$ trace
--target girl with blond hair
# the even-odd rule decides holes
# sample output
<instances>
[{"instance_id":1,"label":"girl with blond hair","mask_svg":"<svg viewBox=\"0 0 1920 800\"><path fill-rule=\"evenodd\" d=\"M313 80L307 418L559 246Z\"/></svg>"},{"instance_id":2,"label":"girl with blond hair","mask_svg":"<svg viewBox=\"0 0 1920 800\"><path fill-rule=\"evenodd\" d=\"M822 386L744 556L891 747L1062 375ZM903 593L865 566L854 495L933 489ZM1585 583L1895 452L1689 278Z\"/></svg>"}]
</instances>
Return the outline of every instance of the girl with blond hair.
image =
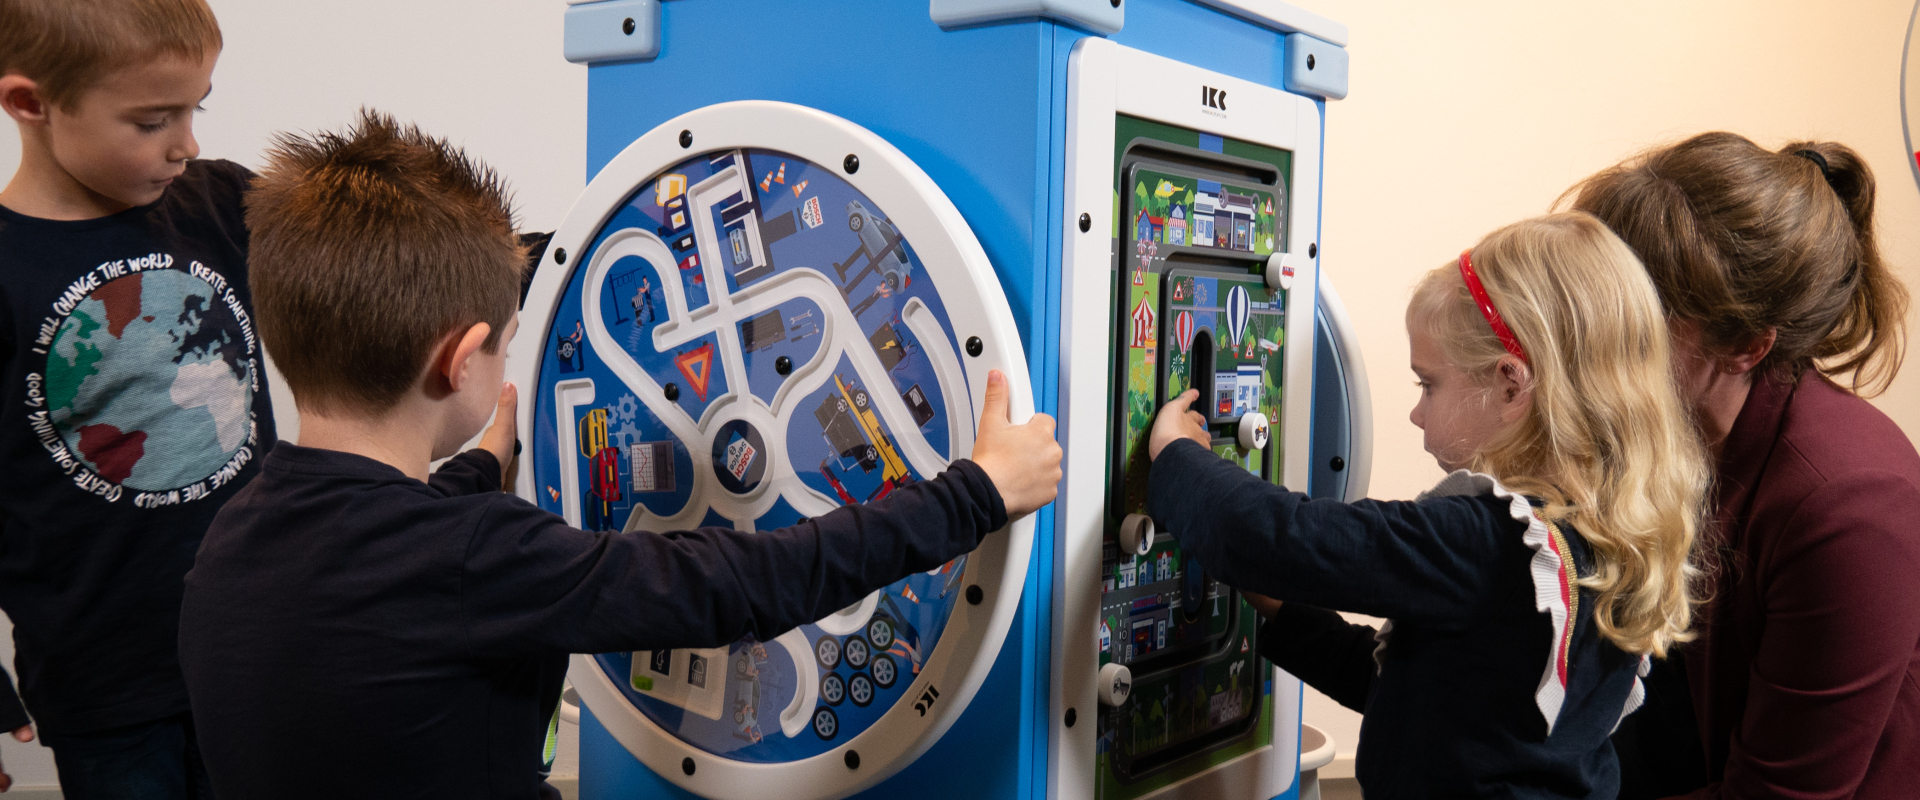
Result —
<instances>
[{"instance_id":1,"label":"girl with blond hair","mask_svg":"<svg viewBox=\"0 0 1920 800\"><path fill-rule=\"evenodd\" d=\"M1257 636L1260 653L1343 704L1364 713L1356 774L1369 797L1612 797L1618 788L1618 768L1608 735L1641 701L1640 673L1688 635L1691 610L1689 553L1698 530L1708 469L1669 370L1668 332L1656 292L1631 250L1592 216L1566 212L1502 227L1418 284L1405 318L1421 397L1411 416L1447 477L1415 501L1320 501L1271 485L1215 456L1188 391L1162 409L1151 434L1150 510L1213 577L1252 595L1267 620ZM1345 622L1333 609L1386 617L1380 630Z\"/></svg>"}]
</instances>

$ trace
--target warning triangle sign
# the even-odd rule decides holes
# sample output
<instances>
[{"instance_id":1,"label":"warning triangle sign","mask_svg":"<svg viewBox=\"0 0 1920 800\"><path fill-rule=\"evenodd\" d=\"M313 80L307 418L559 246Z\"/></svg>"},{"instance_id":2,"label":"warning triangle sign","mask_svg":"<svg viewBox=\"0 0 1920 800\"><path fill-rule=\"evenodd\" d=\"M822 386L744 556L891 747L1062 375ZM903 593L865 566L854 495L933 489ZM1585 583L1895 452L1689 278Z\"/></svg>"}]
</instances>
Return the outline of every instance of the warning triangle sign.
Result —
<instances>
[{"instance_id":1,"label":"warning triangle sign","mask_svg":"<svg viewBox=\"0 0 1920 800\"><path fill-rule=\"evenodd\" d=\"M675 356L674 361L679 370L687 379L700 401L704 403L707 399L714 347L712 343L705 343L699 347Z\"/></svg>"}]
</instances>

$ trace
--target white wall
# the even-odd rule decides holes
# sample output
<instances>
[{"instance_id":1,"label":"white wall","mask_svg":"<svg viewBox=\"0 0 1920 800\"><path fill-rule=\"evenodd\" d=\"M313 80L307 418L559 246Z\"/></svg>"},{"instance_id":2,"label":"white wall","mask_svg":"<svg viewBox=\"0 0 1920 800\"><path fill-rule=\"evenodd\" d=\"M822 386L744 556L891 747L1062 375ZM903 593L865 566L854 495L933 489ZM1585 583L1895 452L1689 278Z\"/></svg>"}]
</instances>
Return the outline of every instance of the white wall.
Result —
<instances>
[{"instance_id":1,"label":"white wall","mask_svg":"<svg viewBox=\"0 0 1920 800\"><path fill-rule=\"evenodd\" d=\"M1408 498L1440 477L1405 415L1415 399L1400 318L1410 282L1499 225L1542 212L1567 185L1642 148L1704 130L1729 128L1775 146L1793 136L1847 142L1867 155L1881 181L1880 216L1884 252L1912 288L1920 289L1920 203L1901 133L1898 87L1902 45L1912 5L1904 0L1829 0L1816 6L1785 0L1617 0L1608 3L1422 2L1415 0L1302 0L1303 6L1352 26L1352 96L1328 106L1323 262L1339 282L1366 349L1376 409L1375 497ZM338 128L363 103L415 121L468 147L512 179L528 229L551 229L562 219L584 176L584 70L560 60L561 0L327 0L212 0L229 40L198 130L206 153L255 166L272 130ZM1876 404L1920 439L1920 360ZM1352 755L1359 718L1320 698L1309 703L1308 719L1333 733L1343 757ZM0 125L0 174L10 174L17 157L14 130ZM0 754L10 765L27 764L15 743L0 740Z\"/></svg>"},{"instance_id":2,"label":"white wall","mask_svg":"<svg viewBox=\"0 0 1920 800\"><path fill-rule=\"evenodd\" d=\"M553 230L563 219L585 178L585 69L561 58L563 0L209 0L221 23L226 46L213 77L214 89L195 125L205 158L226 158L257 169L273 132L340 129L363 104L414 122L436 135L446 137L499 170L512 184L523 230ZM20 789L50 786L56 781L47 750L0 739L0 758ZM18 163L18 133L12 124L0 124L0 175L12 175ZM290 397L274 392L283 437L296 432ZM11 629L0 616L0 663L12 664Z\"/></svg>"}]
</instances>

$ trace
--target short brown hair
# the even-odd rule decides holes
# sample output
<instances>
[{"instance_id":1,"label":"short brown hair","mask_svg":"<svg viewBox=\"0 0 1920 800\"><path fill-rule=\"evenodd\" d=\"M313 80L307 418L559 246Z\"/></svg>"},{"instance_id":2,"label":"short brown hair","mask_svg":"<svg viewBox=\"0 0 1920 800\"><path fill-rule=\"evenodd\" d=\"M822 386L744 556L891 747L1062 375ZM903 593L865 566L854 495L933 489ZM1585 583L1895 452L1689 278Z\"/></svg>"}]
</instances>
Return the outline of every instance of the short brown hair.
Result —
<instances>
[{"instance_id":1,"label":"short brown hair","mask_svg":"<svg viewBox=\"0 0 1920 800\"><path fill-rule=\"evenodd\" d=\"M1864 160L1845 144L1795 141L1772 153L1736 133L1713 132L1655 149L1589 177L1568 192L1572 207L1598 216L1636 251L1649 271L1670 317L1697 322L1710 351L1727 351L1775 329L1779 338L1759 368L1789 381L1811 368L1833 377L1851 373L1854 391L1869 395L1884 391L1898 372L1903 355L1907 292L1880 257L1873 227L1875 180Z\"/></svg>"},{"instance_id":2,"label":"short brown hair","mask_svg":"<svg viewBox=\"0 0 1920 800\"><path fill-rule=\"evenodd\" d=\"M46 101L69 110L99 79L116 70L167 55L198 61L223 48L222 36L215 16L204 0L0 0L0 74L19 74L36 81Z\"/></svg>"},{"instance_id":3,"label":"short brown hair","mask_svg":"<svg viewBox=\"0 0 1920 800\"><path fill-rule=\"evenodd\" d=\"M449 333L483 321L492 327L484 349L496 353L502 333L516 310L526 252L516 239L508 189L492 170L446 142L380 113L365 111L347 132L276 136L265 168L246 197L246 221L251 231L250 273L261 337L303 407L377 414L391 409L420 380L435 345Z\"/></svg>"}]
</instances>

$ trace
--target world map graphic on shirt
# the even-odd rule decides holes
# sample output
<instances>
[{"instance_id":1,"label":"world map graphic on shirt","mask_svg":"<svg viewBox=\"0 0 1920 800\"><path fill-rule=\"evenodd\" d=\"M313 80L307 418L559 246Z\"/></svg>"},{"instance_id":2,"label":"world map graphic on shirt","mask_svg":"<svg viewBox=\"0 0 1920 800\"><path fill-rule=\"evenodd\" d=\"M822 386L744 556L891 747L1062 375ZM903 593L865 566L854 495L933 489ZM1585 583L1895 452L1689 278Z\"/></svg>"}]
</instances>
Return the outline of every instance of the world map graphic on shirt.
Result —
<instances>
[{"instance_id":1,"label":"world map graphic on shirt","mask_svg":"<svg viewBox=\"0 0 1920 800\"><path fill-rule=\"evenodd\" d=\"M99 285L78 302L60 324L48 352L45 389L50 421L67 448L99 477L139 492L160 492L193 485L221 471L253 438L251 407L257 379L253 343L230 295L201 276L176 269L151 269L121 276ZM216 272L206 276L225 284Z\"/></svg>"}]
</instances>

